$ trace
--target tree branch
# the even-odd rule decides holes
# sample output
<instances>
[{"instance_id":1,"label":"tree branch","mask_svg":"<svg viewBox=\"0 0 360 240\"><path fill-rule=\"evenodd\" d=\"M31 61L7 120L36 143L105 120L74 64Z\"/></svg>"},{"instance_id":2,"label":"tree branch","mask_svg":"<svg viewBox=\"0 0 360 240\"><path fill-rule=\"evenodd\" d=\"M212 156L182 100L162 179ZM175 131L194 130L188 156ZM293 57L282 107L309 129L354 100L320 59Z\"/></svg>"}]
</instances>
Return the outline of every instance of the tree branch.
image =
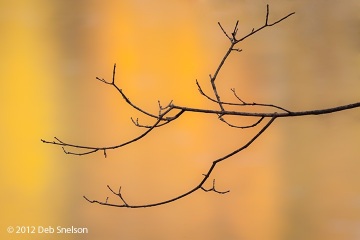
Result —
<instances>
[{"instance_id":1,"label":"tree branch","mask_svg":"<svg viewBox=\"0 0 360 240\"><path fill-rule=\"evenodd\" d=\"M269 11L269 6L267 3L267 8L266 17L264 25L256 29L255 31L254 27L251 32L238 40L236 37L238 31L238 27L239 21L236 22L234 29L231 34L232 37L228 34L227 33L219 22L218 23L218 24L223 32L230 41L230 45L224 56L220 62L213 76L210 73L210 81L214 94L216 98L216 101L219 105L221 110L224 111L223 103L222 102L218 93L217 88L215 82L216 79L225 62L231 53L231 52L235 50L239 52L242 50L238 49L237 48L236 50L235 45L256 33L267 27L273 26L277 24L286 19L292 15L296 13L294 12L293 12L280 19L276 21L271 24L268 23L270 10Z\"/></svg>"},{"instance_id":2,"label":"tree branch","mask_svg":"<svg viewBox=\"0 0 360 240\"><path fill-rule=\"evenodd\" d=\"M205 175L204 173L204 177L199 184L190 190L176 197L163 201L155 203L139 205L131 205L127 204L122 200L125 204L118 204L110 203L106 200L105 202L96 200L90 200L87 196L82 196L89 202L107 206L125 208L145 208L163 205L169 203L176 201L185 197L191 194L200 189L204 190L205 192L212 191L222 194L229 192L229 191L222 192L215 189L215 183L213 180L213 188L209 190L205 190L203 186L215 168L217 164L231 157L250 146L274 121L277 117L272 117L264 127L262 127L260 131L251 139L247 143L241 147L226 155L214 161ZM113 192L116 196L118 194ZM120 190L119 193L120 195Z\"/></svg>"},{"instance_id":3,"label":"tree branch","mask_svg":"<svg viewBox=\"0 0 360 240\"><path fill-rule=\"evenodd\" d=\"M56 137L51 141L40 139L43 143L60 146L65 154L70 154L80 156L91 154L99 151L103 152L105 159L107 156L107 150L117 149L133 143L142 139L155 129L167 125L186 113L192 113L214 115L221 121L230 127L242 129L249 128L254 128L263 125L257 133L243 146L213 161L207 172L198 184L186 192L167 200L162 201L155 203L136 205L129 204L124 198L121 192L121 186L117 193L107 184L109 191L119 199L121 203L110 203L108 196L105 201L91 200L87 197L83 196L88 202L112 207L133 208L142 208L158 206L176 201L185 197L199 190L206 192L214 192L220 194L228 193L230 191L219 191L216 187L214 178L211 188L205 188L205 184L214 170L217 164L235 155L248 147L278 118L296 117L314 115L328 114L360 107L360 102L353 103L329 108L300 111L291 111L277 105L252 102L247 102L238 96L234 88L230 89L238 102L228 102L222 101L216 83L223 66L230 55L234 51L241 52L242 50L234 47L239 43L265 28L276 25L294 14L293 12L269 24L269 18L270 12L269 5L267 5L265 21L263 25L257 29L253 28L251 32L240 38L237 37L239 21L237 21L231 33L227 33L223 26L218 22L221 30L230 42L229 46L223 57L213 73L213 75L209 74L212 91L215 97L211 97L203 91L197 79L196 84L201 95L218 106L221 110L198 108L176 105L172 101L164 107L158 100L159 109L157 114L151 113L133 103L117 84L115 79L116 71L116 64L114 64L112 75L112 81L109 82L102 78L95 78L98 80L115 88L120 94L126 103L139 112L145 115L151 119L156 119L152 125L146 125L140 124L138 119L130 118L134 125L146 129L143 133L123 143L100 147L75 144L65 142ZM228 116L254 117L254 122L249 125L233 125L223 118ZM237 107L241 108L245 106L252 107L264 107L268 110L263 112L229 110L224 108L228 106ZM264 121L267 121L265 125Z\"/></svg>"}]
</instances>

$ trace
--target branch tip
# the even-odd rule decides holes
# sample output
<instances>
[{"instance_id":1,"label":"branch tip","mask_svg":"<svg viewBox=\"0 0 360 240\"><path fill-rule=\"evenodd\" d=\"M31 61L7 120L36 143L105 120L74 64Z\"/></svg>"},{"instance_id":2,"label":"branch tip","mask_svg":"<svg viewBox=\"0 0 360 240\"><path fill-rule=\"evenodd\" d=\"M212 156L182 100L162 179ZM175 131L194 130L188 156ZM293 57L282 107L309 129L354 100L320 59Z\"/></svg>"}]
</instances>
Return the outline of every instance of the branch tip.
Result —
<instances>
[{"instance_id":1,"label":"branch tip","mask_svg":"<svg viewBox=\"0 0 360 240\"><path fill-rule=\"evenodd\" d=\"M86 201L87 201L91 203L95 202L90 200L84 195L83 196L83 197Z\"/></svg>"},{"instance_id":2,"label":"branch tip","mask_svg":"<svg viewBox=\"0 0 360 240\"><path fill-rule=\"evenodd\" d=\"M222 26L220 22L218 22L218 24L220 27L222 31L228 39L232 42L232 39L227 33Z\"/></svg>"},{"instance_id":3,"label":"branch tip","mask_svg":"<svg viewBox=\"0 0 360 240\"><path fill-rule=\"evenodd\" d=\"M267 10L266 17L265 26L268 26L268 21L270 9L269 11L269 4L267 4Z\"/></svg>"},{"instance_id":4,"label":"branch tip","mask_svg":"<svg viewBox=\"0 0 360 240\"><path fill-rule=\"evenodd\" d=\"M116 67L116 63L114 63L113 72L112 80L112 84L115 84L115 79Z\"/></svg>"},{"instance_id":5,"label":"branch tip","mask_svg":"<svg viewBox=\"0 0 360 240\"><path fill-rule=\"evenodd\" d=\"M203 191L208 192L212 191L219 194L225 194L229 192L230 192L230 190L224 191L220 191L216 189L215 183L215 179L213 179L213 181L212 188L206 189L203 187L202 186L200 187Z\"/></svg>"}]
</instances>

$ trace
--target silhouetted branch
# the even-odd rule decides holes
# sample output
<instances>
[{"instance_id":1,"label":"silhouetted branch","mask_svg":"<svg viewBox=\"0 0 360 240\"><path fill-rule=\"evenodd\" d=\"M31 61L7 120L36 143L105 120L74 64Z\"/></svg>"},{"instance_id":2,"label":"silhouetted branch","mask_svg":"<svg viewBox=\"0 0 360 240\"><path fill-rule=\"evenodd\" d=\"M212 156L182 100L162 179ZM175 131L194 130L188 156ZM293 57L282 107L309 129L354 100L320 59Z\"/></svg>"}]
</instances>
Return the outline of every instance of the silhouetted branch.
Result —
<instances>
[{"instance_id":1,"label":"silhouetted branch","mask_svg":"<svg viewBox=\"0 0 360 240\"><path fill-rule=\"evenodd\" d=\"M265 117L260 117L258 121L257 121L253 124L249 125L239 126L231 124L222 117L219 118L219 119L224 122L229 126L235 128L245 129L248 128L252 128L256 126L260 123L261 123L264 118Z\"/></svg>"},{"instance_id":2,"label":"silhouetted branch","mask_svg":"<svg viewBox=\"0 0 360 240\"><path fill-rule=\"evenodd\" d=\"M137 127L145 128L146 130L139 135L125 142L108 146L90 146L68 143L56 137L54 141L40 140L44 143L59 146L63 149L64 153L80 156L91 154L99 151L103 151L104 157L107 157L107 151L123 147L140 140L146 136L155 129L167 125L186 113L206 114L215 116L230 127L242 129L249 128L259 128L256 134L244 145L230 153L213 161L207 172L199 183L186 192L167 200L149 204L135 205L128 204L124 199L120 187L117 193L108 185L107 186L111 193L119 198L122 203L110 203L108 196L105 201L91 200L85 196L84 197L88 202L113 207L136 208L142 208L158 206L176 201L193 193L198 190L202 190L206 192L212 191L220 194L224 194L230 191L219 191L216 187L214 178L211 188L205 188L205 184L215 168L217 164L231 157L250 146L277 118L295 117L304 116L328 114L360 107L360 102L353 103L329 108L300 111L291 111L277 105L252 102L252 103L245 101L238 96L234 88L230 89L238 102L228 102L222 101L216 85L217 80L222 69L228 58L233 51L241 52L242 50L236 47L237 44L265 28L276 25L294 14L294 12L287 15L269 24L269 20L270 10L267 4L265 22L261 27L251 29L251 32L240 38L237 36L238 32L239 21L237 21L231 33L227 33L224 27L218 21L218 24L225 36L229 39L230 43L227 50L214 71L213 75L209 74L210 84L214 97L212 97L205 93L196 79L196 84L200 94L220 108L219 110L208 108L197 108L186 106L177 105L170 101L170 103L163 107L158 100L158 113L150 113L132 102L118 85L115 78L116 72L116 64L114 64L112 75L112 81L109 82L102 78L95 78L106 84L114 87L120 94L126 103L136 110L152 119L153 123L149 125L140 124L138 118L135 119L131 118L132 123ZM236 125L230 123L223 118L229 116L254 117L254 123L247 125ZM227 106L238 107L240 108L245 106L252 107L264 107L268 111L250 111L226 110Z\"/></svg>"},{"instance_id":3,"label":"silhouetted branch","mask_svg":"<svg viewBox=\"0 0 360 240\"><path fill-rule=\"evenodd\" d=\"M216 103L221 103L222 105L237 106L256 106L269 107L277 109L290 113L291 111L288 110L282 107L274 105L275 104L254 103L256 102L249 103L244 101L240 99L236 93L234 88L231 89L234 95L241 103L223 102L219 102L216 100L212 98L203 91L198 81L196 79L196 83L198 87L200 94L207 98L209 100Z\"/></svg>"},{"instance_id":4,"label":"silhouetted branch","mask_svg":"<svg viewBox=\"0 0 360 240\"><path fill-rule=\"evenodd\" d=\"M126 204L119 204L109 203L107 199L105 202L104 202L96 200L91 200L85 196L83 196L88 202L92 203L96 203L102 205L114 207L131 208L144 208L157 206L162 205L176 201L189 195L200 189L206 191L204 187L203 186L215 168L216 165L221 162L231 157L250 146L274 121L277 117L272 117L265 126L263 126L259 132L244 145L243 146L224 156L214 161L213 162L208 171L205 175L204 173L204 178L201 180L199 184L190 190L176 197L163 201L155 203L139 205L130 205L125 203L121 197L121 200ZM212 191L220 193L225 193L229 191L223 192L222 192L215 190L215 186L213 184L213 189ZM112 191L115 195L119 195L117 194ZM120 190L119 193L120 195Z\"/></svg>"}]
</instances>

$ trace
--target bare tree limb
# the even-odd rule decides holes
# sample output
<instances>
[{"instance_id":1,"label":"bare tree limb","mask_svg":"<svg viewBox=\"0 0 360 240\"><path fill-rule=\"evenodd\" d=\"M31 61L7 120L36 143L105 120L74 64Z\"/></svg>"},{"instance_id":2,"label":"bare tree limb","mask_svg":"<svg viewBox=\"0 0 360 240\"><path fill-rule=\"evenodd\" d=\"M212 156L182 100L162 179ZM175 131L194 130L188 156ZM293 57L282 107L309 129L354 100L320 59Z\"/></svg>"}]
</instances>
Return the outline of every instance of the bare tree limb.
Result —
<instances>
[{"instance_id":1,"label":"bare tree limb","mask_svg":"<svg viewBox=\"0 0 360 240\"><path fill-rule=\"evenodd\" d=\"M240 51L242 50L234 48L235 45L256 33L267 27L273 26L277 24L286 19L292 15L296 13L294 12L293 12L278 20L271 24L268 23L270 10L269 9L269 5L267 5L267 9L265 23L264 25L260 27L255 30L253 29L250 33L239 39L236 38L237 33L238 31L238 27L239 21L236 22L234 29L231 34L232 37L229 36L220 23L219 21L218 24L223 32L230 41L230 45L228 49L214 73L213 76L209 74L211 84L216 100L219 105L221 110L224 111L223 105L219 95L217 89L215 82L220 71L225 62L231 53L233 50Z\"/></svg>"},{"instance_id":2,"label":"bare tree limb","mask_svg":"<svg viewBox=\"0 0 360 240\"><path fill-rule=\"evenodd\" d=\"M151 125L140 124L138 118L135 119L131 118L132 123L137 127L146 129L143 133L125 142L108 146L91 146L69 143L54 137L55 140L51 141L40 139L44 143L54 145L61 147L65 154L69 154L82 156L102 151L105 158L107 157L107 151L117 149L133 143L142 139L155 129L167 125L187 113L192 113L213 115L230 127L240 129L260 127L255 135L246 144L227 154L213 161L207 172L199 183L186 192L174 197L160 202L137 205L129 204L124 198L121 192L121 186L117 193L107 184L109 191L119 199L121 203L111 203L108 196L105 201L91 200L87 197L83 196L88 202L112 207L133 208L144 208L162 205L176 201L185 197L199 190L206 192L214 192L220 194L228 193L229 191L220 191L216 187L214 178L210 189L204 186L215 168L217 164L235 155L250 146L277 118L298 117L303 116L328 114L360 107L360 102L327 108L301 111L291 111L283 107L272 104L268 104L245 101L238 96L234 88L230 89L238 102L230 102L222 101L216 85L220 73L230 54L234 51L241 52L242 50L236 47L237 44L265 28L276 25L294 14L293 12L269 24L269 18L270 12L269 5L267 5L266 12L265 21L263 25L257 28L253 28L251 32L240 38L237 37L238 31L239 21L237 21L231 33L227 32L219 21L218 24L223 33L230 42L229 46L227 50L214 71L213 75L209 74L210 84L214 97L205 93L197 80L196 83L200 94L220 108L219 110L208 108L196 108L187 106L175 105L172 100L164 107L158 99L158 113L150 113L132 102L118 85L115 78L116 72L116 64L114 64L111 83L105 79L96 77L96 79L115 88L127 104L136 110L154 121ZM254 117L254 123L247 125L237 125L230 123L223 118L228 116L249 117ZM264 107L268 111L250 111L226 110L227 106L238 107Z\"/></svg>"},{"instance_id":3,"label":"bare tree limb","mask_svg":"<svg viewBox=\"0 0 360 240\"><path fill-rule=\"evenodd\" d=\"M213 162L208 171L204 176L204 177L199 184L190 190L176 197L163 201L155 203L139 205L131 205L127 204L122 200L125 204L118 204L110 203L107 201L90 200L87 196L82 196L89 202L107 206L127 208L144 208L157 206L162 205L176 201L189 195L200 189L207 191L213 191L219 193L225 193L229 191L223 192L216 190L214 184L213 187L214 189L209 190L205 190L203 186L215 168L217 164L231 157L250 146L274 121L277 117L272 117L264 127L262 127L260 131L243 146L224 156L214 161ZM116 192L115 195L119 195Z\"/></svg>"}]
</instances>

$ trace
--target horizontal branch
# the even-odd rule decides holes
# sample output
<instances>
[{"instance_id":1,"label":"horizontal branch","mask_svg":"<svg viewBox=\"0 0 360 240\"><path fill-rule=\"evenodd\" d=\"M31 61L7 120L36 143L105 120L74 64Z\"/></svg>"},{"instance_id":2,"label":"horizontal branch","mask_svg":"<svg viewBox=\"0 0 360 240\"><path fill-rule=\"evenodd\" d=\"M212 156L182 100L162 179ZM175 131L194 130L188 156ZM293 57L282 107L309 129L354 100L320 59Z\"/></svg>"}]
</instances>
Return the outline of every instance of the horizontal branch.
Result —
<instances>
[{"instance_id":1,"label":"horizontal branch","mask_svg":"<svg viewBox=\"0 0 360 240\"><path fill-rule=\"evenodd\" d=\"M162 120L167 119L168 121L172 121L178 118L186 112L200 113L205 114L214 114L221 118L225 116L238 116L263 117L274 117L278 118L293 117L305 116L312 115L320 115L332 113L346 110L360 107L360 102L339 106L331 108L313 110L303 111L292 111L277 113L279 112L274 112L270 113L266 112L250 112L218 110L206 109L185 107L172 104L159 118L152 126L143 126L148 128L145 132L138 136L130 140L123 143L111 146L101 147L88 146L72 144L61 141L55 137L56 141L49 141L41 139L42 142L48 144L57 145L63 147L64 152L68 154L78 155L80 156L92 153L99 151L104 151L104 156L106 156L105 151L107 150L120 148L139 140L143 138L159 125ZM71 148L88 150L90 151L77 153L64 150L64 147L69 147ZM164 118L166 117L164 116L173 110L181 110L173 117ZM256 126L257 124L253 125Z\"/></svg>"},{"instance_id":2,"label":"horizontal branch","mask_svg":"<svg viewBox=\"0 0 360 240\"><path fill-rule=\"evenodd\" d=\"M294 117L312 115L320 115L332 113L346 110L360 107L360 101L355 103L348 104L346 105L338 106L330 108L311 110L303 111L291 111L279 113L277 112L270 113L266 112L253 112L231 111L226 111L205 109L197 108L193 108L181 106L173 105L173 109L180 109L186 112L204 113L209 114L216 114L219 116L223 116L227 115L232 116L241 116L264 117Z\"/></svg>"},{"instance_id":3,"label":"horizontal branch","mask_svg":"<svg viewBox=\"0 0 360 240\"><path fill-rule=\"evenodd\" d=\"M100 151L104 151L104 155L106 158L106 150L115 149L123 147L139 140L146 136L148 134L158 126L164 119L169 122L175 120L182 115L185 111L182 110L174 116L165 118L165 115L175 108L172 108L174 107L168 108L165 112L161 114L155 123L151 126L147 127L148 128L145 132L138 136L130 140L120 144L116 145L103 147L99 147L80 145L72 144L61 141L56 137L53 137L58 141L50 141L42 139L41 140L43 143L55 145L62 146L65 153L75 155L81 156L96 152L100 150ZM90 151L84 153L84 152L77 153L75 152L66 151L63 147L68 147L77 149L81 149L90 150Z\"/></svg>"}]
</instances>

